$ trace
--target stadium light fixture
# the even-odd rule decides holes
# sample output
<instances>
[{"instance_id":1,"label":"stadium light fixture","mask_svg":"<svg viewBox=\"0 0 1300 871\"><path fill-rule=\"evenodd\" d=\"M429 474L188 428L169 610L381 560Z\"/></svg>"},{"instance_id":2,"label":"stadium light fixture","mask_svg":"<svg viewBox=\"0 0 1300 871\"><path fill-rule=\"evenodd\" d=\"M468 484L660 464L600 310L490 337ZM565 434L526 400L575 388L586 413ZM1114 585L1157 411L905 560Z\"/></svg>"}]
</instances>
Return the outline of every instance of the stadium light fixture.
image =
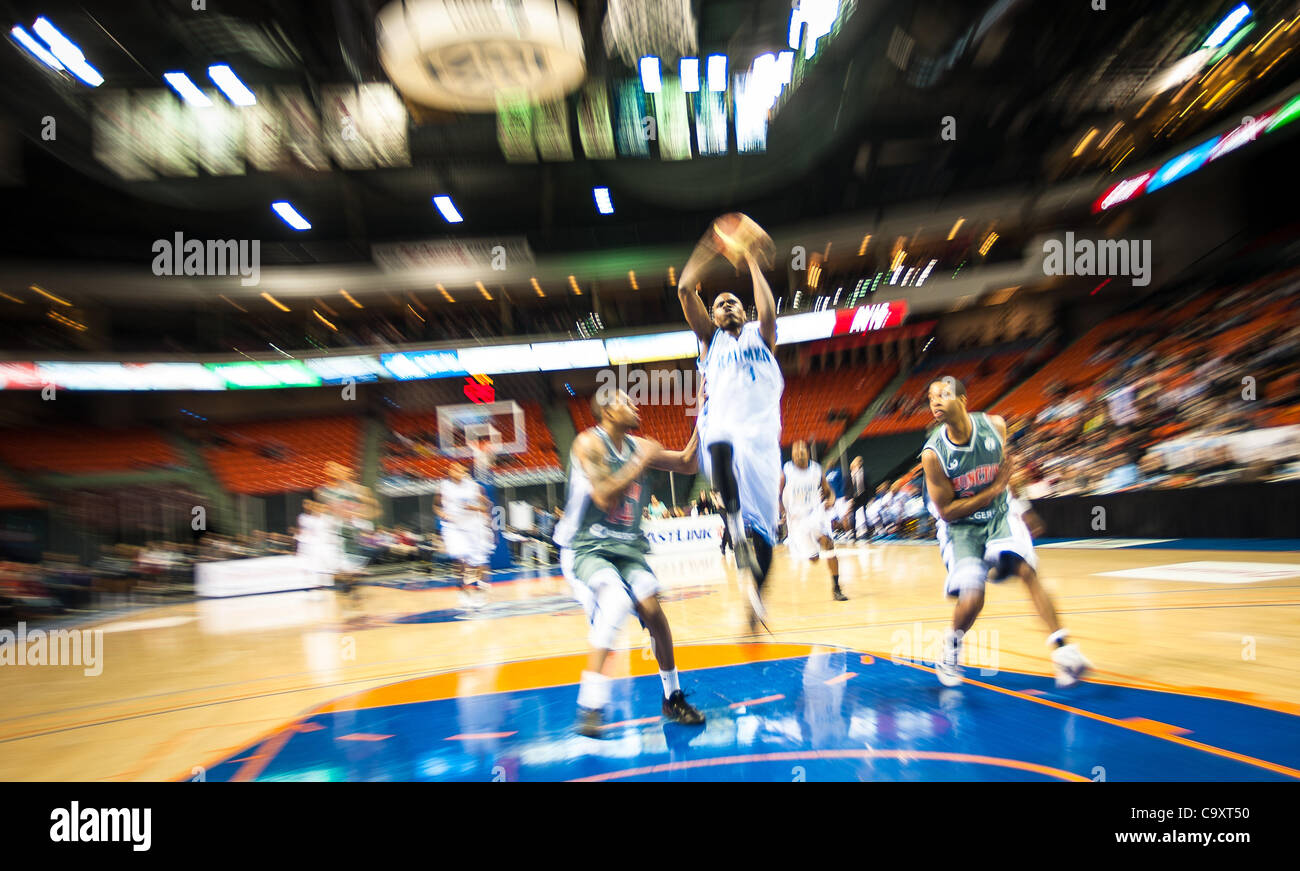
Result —
<instances>
[{"instance_id":1,"label":"stadium light fixture","mask_svg":"<svg viewBox=\"0 0 1300 871\"><path fill-rule=\"evenodd\" d=\"M708 86L710 91L717 92L724 92L727 87L727 56L720 54L708 56L707 63Z\"/></svg>"},{"instance_id":2,"label":"stadium light fixture","mask_svg":"<svg viewBox=\"0 0 1300 871\"><path fill-rule=\"evenodd\" d=\"M1228 14L1211 32L1202 45L1203 48L1213 48L1222 45L1253 12L1247 4L1243 3Z\"/></svg>"},{"instance_id":3,"label":"stadium light fixture","mask_svg":"<svg viewBox=\"0 0 1300 871\"><path fill-rule=\"evenodd\" d=\"M210 78L232 103L238 106L249 106L257 104L256 97L244 84L227 64L208 66L208 73Z\"/></svg>"},{"instance_id":4,"label":"stadium light fixture","mask_svg":"<svg viewBox=\"0 0 1300 871\"><path fill-rule=\"evenodd\" d=\"M659 59L653 55L640 58L639 65L640 73L643 89L646 93L659 93L662 88L660 65Z\"/></svg>"},{"instance_id":5,"label":"stadium light fixture","mask_svg":"<svg viewBox=\"0 0 1300 871\"><path fill-rule=\"evenodd\" d=\"M66 70L62 63L43 45L26 31L23 27L16 25L10 31L12 38L43 63L55 70L62 71Z\"/></svg>"},{"instance_id":6,"label":"stadium light fixture","mask_svg":"<svg viewBox=\"0 0 1300 871\"><path fill-rule=\"evenodd\" d=\"M162 77L178 94L189 105L201 108L211 107L213 103L194 83L184 72L168 72Z\"/></svg>"},{"instance_id":7,"label":"stadium light fixture","mask_svg":"<svg viewBox=\"0 0 1300 871\"><path fill-rule=\"evenodd\" d=\"M779 82L784 85L790 84L792 80L794 51L780 51L776 56L777 60L776 71Z\"/></svg>"},{"instance_id":8,"label":"stadium light fixture","mask_svg":"<svg viewBox=\"0 0 1300 871\"><path fill-rule=\"evenodd\" d=\"M46 43L54 57L73 75L86 84L96 88L104 82L104 77L88 63L79 47L65 36L45 18L41 17L34 22L33 29Z\"/></svg>"},{"instance_id":9,"label":"stadium light fixture","mask_svg":"<svg viewBox=\"0 0 1300 871\"><path fill-rule=\"evenodd\" d=\"M699 58L682 58L679 65L680 79L683 92L694 93L700 91L699 68Z\"/></svg>"},{"instance_id":10,"label":"stadium light fixture","mask_svg":"<svg viewBox=\"0 0 1300 871\"><path fill-rule=\"evenodd\" d=\"M614 213L610 192L607 187L597 187L592 189L594 198L599 213L608 215Z\"/></svg>"},{"instance_id":11,"label":"stadium light fixture","mask_svg":"<svg viewBox=\"0 0 1300 871\"><path fill-rule=\"evenodd\" d=\"M450 196L446 195L438 195L433 197L433 202L448 223L460 223L464 220L462 216L456 208Z\"/></svg>"},{"instance_id":12,"label":"stadium light fixture","mask_svg":"<svg viewBox=\"0 0 1300 871\"><path fill-rule=\"evenodd\" d=\"M312 225L287 201L278 201L271 204L272 210L293 229L302 231L311 229Z\"/></svg>"}]
</instances>

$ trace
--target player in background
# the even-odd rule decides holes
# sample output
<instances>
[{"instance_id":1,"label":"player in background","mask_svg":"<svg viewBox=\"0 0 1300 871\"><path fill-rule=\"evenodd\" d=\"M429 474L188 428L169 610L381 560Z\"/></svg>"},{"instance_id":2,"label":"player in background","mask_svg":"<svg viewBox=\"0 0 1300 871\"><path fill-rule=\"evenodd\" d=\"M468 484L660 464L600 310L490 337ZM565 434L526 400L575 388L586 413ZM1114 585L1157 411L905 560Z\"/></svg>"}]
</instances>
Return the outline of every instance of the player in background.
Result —
<instances>
[{"instance_id":1,"label":"player in background","mask_svg":"<svg viewBox=\"0 0 1300 871\"><path fill-rule=\"evenodd\" d=\"M787 527L787 543L793 558L816 562L824 552L832 579L832 596L835 601L848 601L839 584L839 563L831 534L831 520L836 500L820 465L810 459L808 443L798 439L792 446L791 460L784 465L780 485L784 521Z\"/></svg>"},{"instance_id":2,"label":"player in background","mask_svg":"<svg viewBox=\"0 0 1300 871\"><path fill-rule=\"evenodd\" d=\"M450 465L450 479L442 481L440 486L438 515L442 525L443 541L448 557L457 564L460 576L462 604L473 607L481 605L488 585L482 577L482 569L489 561L492 547L491 506L483 486L471 477L462 463L456 462Z\"/></svg>"},{"instance_id":3,"label":"player in background","mask_svg":"<svg viewBox=\"0 0 1300 871\"><path fill-rule=\"evenodd\" d=\"M757 258L770 250L771 241L760 227L744 215L730 214L717 219L682 271L677 292L687 321L702 346L699 362L706 394L699 415L700 463L721 495L743 589L749 602L749 630L753 633L766 618L761 593L769 571L779 520L781 400L785 382L776 358L776 304ZM758 321L748 321L744 306L734 293L720 293L707 308L698 291L698 276L715 253L724 256L738 268L749 269Z\"/></svg>"},{"instance_id":4,"label":"player in background","mask_svg":"<svg viewBox=\"0 0 1300 871\"><path fill-rule=\"evenodd\" d=\"M695 433L682 451L668 451L651 439L628 435L641 424L639 413L625 392L599 391L592 400L592 411L599 424L579 434L572 445L568 497L554 540L561 548L561 567L589 619L589 656L579 686L577 732L590 738L603 736L603 711L610 697L609 677L604 674L605 663L627 616L634 612L651 635L651 646L659 666L663 692L662 711L664 718L687 725L703 725L705 717L685 700L677 673L671 630L659 601L660 583L644 557L649 546L641 530L642 511L649 498L645 472L648 468L693 475L697 468L698 437Z\"/></svg>"},{"instance_id":5,"label":"player in background","mask_svg":"<svg viewBox=\"0 0 1300 871\"><path fill-rule=\"evenodd\" d=\"M338 551L338 556L335 577L339 589L350 602L359 591L359 581L369 560L364 550L362 536L375 529L375 522L381 515L379 503L369 488L359 483L354 469L342 463L332 461L326 464L325 473L330 481L315 490L315 501L321 504L323 513L333 517Z\"/></svg>"},{"instance_id":6,"label":"player in background","mask_svg":"<svg viewBox=\"0 0 1300 871\"><path fill-rule=\"evenodd\" d=\"M982 609L991 567L999 578L1018 576L1025 584L1037 610L1049 629L1048 642L1059 688L1074 685L1091 666L1075 645L1068 643L1051 600L1038 578L1032 538L1021 517L1010 510L1007 489L1015 465L1006 451L1006 427L1001 417L966 410L966 391L960 380L947 376L930 383L929 404L938 426L925 442L921 455L930 512L936 517L938 541L947 572L945 594L957 599L952 624L946 634L936 672L944 686L959 686L962 680L959 658L963 635L971 628Z\"/></svg>"}]
</instances>

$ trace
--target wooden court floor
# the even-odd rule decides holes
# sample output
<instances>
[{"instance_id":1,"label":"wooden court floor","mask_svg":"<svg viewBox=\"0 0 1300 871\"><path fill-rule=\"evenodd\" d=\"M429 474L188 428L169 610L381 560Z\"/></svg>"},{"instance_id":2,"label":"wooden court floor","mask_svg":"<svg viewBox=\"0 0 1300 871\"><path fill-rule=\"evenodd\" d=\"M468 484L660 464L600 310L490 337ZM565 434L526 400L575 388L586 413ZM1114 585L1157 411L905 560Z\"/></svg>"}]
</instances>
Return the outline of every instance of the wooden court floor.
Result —
<instances>
[{"instance_id":1,"label":"wooden court floor","mask_svg":"<svg viewBox=\"0 0 1300 871\"><path fill-rule=\"evenodd\" d=\"M539 577L495 583L480 613L464 614L455 590L366 586L355 605L328 591L260 596L218 603L186 603L147 608L77 627L103 631L99 674L75 665L0 665L0 780L182 780L291 723L305 711L364 690L449 670L462 670L461 692L472 695L498 690L490 664L582 653L587 629L582 614L562 600L568 585L551 569ZM1093 681L1240 702L1300 716L1300 554L1293 552L1046 548L1039 551L1041 573L1067 628L1096 667ZM941 594L942 569L935 546L886 544L843 551L840 571L849 602L833 602L824 565L792 564L783 547L777 550L768 596L772 636L761 641L833 646L879 657L923 658L922 649L950 619L951 607ZM665 607L678 645L732 642L742 639L740 601L732 571L712 552L681 560L654 560L665 589ZM1044 630L1021 584L991 586L984 613L975 628L991 641L1000 670L1050 675ZM1272 564L1258 579L1237 583L1112 576L1104 573L1199 562L1230 564L1224 576L1250 577L1251 564ZM622 647L644 652L647 637L634 623L623 631ZM578 670L571 664L544 679L558 685L577 683Z\"/></svg>"}]
</instances>

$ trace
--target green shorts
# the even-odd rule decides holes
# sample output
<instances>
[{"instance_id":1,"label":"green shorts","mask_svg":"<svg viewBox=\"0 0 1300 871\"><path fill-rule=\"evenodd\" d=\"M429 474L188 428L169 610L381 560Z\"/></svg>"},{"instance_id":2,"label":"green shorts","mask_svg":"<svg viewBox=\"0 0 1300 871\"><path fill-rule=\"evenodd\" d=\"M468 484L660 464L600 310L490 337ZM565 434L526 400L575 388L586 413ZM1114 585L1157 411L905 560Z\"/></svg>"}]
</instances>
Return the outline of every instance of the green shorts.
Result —
<instances>
[{"instance_id":1,"label":"green shorts","mask_svg":"<svg viewBox=\"0 0 1300 871\"><path fill-rule=\"evenodd\" d=\"M572 551L571 580L578 582L594 590L609 583L620 583L624 586L635 601L641 601L659 592L659 584L641 549L634 544L622 543L602 543L599 547L579 548Z\"/></svg>"},{"instance_id":2,"label":"green shorts","mask_svg":"<svg viewBox=\"0 0 1300 871\"><path fill-rule=\"evenodd\" d=\"M990 566L997 563L1002 554L1007 553L1015 555L1036 569L1036 558L1031 535L1018 512L1004 511L985 523L961 523L951 524L937 521L937 536L947 574L944 592L949 596L956 596L967 589L983 589Z\"/></svg>"}]
</instances>

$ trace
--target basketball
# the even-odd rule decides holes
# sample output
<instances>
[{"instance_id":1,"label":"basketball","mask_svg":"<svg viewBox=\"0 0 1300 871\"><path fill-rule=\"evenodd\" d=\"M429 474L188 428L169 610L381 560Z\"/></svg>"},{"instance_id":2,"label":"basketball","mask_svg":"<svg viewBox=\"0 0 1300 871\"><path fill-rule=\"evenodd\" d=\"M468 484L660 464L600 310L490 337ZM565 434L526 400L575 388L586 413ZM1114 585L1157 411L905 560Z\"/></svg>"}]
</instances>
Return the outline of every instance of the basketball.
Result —
<instances>
[{"instance_id":1,"label":"basketball","mask_svg":"<svg viewBox=\"0 0 1300 871\"><path fill-rule=\"evenodd\" d=\"M706 238L713 242L719 254L728 260L739 272L748 252L762 267L771 268L774 261L775 248L771 238L761 226L745 214L739 212L726 214L715 219Z\"/></svg>"}]
</instances>

